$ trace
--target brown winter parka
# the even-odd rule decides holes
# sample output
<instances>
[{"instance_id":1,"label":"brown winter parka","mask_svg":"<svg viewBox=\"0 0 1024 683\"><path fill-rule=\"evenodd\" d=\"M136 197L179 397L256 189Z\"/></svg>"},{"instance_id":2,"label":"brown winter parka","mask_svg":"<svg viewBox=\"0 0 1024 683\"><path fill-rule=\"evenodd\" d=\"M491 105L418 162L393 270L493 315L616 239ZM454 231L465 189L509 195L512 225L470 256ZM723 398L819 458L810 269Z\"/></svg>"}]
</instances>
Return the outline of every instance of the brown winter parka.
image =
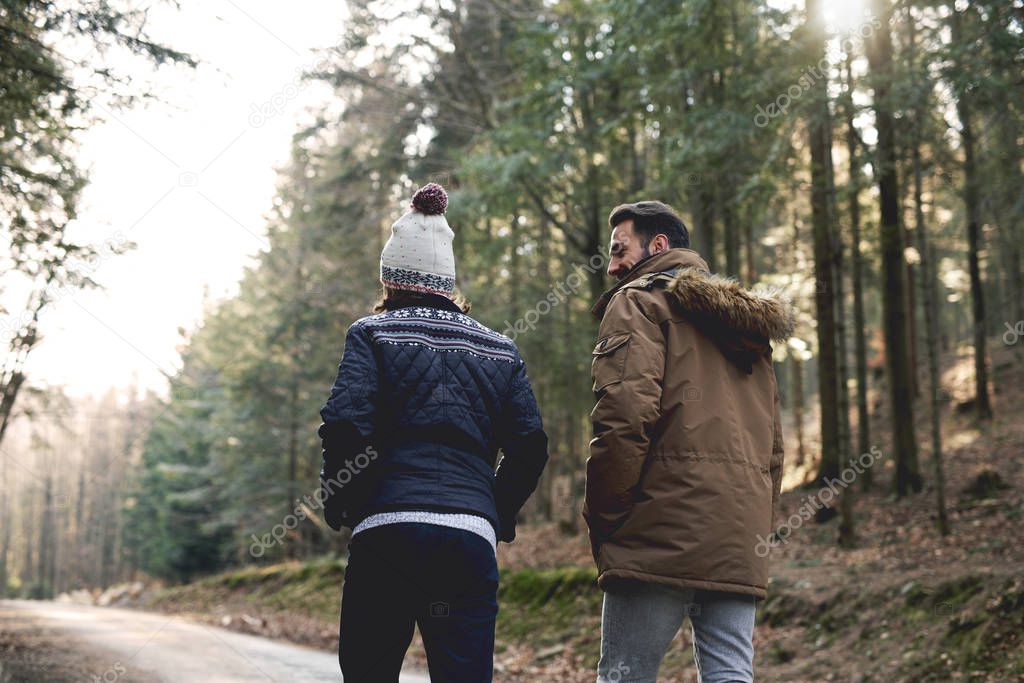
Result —
<instances>
[{"instance_id":1,"label":"brown winter parka","mask_svg":"<svg viewBox=\"0 0 1024 683\"><path fill-rule=\"evenodd\" d=\"M601 321L592 356L592 386L595 396L584 511L603 589L618 578L765 597L768 575L767 560L758 549L759 539L767 539L772 529L781 483L783 452L779 397L769 341L782 342L792 334L795 311L782 292L765 289L747 290L732 280L709 273L707 264L691 249L673 248L655 255L637 265L596 303L592 311Z\"/></svg>"}]
</instances>

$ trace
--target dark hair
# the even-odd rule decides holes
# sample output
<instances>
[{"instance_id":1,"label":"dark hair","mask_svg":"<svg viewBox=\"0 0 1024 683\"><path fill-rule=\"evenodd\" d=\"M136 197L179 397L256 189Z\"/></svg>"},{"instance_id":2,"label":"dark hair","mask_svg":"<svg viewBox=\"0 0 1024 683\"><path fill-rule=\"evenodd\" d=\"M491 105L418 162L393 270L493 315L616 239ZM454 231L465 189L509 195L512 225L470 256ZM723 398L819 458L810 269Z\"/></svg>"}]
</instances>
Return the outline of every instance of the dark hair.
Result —
<instances>
[{"instance_id":1,"label":"dark hair","mask_svg":"<svg viewBox=\"0 0 1024 683\"><path fill-rule=\"evenodd\" d=\"M657 234L665 234L671 248L688 248L690 243L688 231L682 219L672 207L659 201L651 200L619 205L613 209L609 217L609 226L613 228L624 221L632 219L634 232L640 237L645 249L651 241Z\"/></svg>"},{"instance_id":2,"label":"dark hair","mask_svg":"<svg viewBox=\"0 0 1024 683\"><path fill-rule=\"evenodd\" d=\"M383 287L383 291L380 297L373 307L373 313L379 313L407 306L432 306L430 299L432 295L414 291L387 287ZM465 314L471 310L471 304L460 292L456 291L451 299Z\"/></svg>"}]
</instances>

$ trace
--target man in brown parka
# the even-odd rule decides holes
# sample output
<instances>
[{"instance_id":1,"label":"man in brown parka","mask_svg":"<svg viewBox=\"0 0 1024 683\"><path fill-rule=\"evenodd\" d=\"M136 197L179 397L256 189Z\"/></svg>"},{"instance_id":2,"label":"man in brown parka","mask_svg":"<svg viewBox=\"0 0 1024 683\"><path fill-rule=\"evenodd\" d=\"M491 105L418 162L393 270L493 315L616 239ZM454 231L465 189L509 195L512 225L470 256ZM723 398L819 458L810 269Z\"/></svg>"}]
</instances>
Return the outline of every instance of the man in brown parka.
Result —
<instances>
[{"instance_id":1,"label":"man in brown parka","mask_svg":"<svg viewBox=\"0 0 1024 683\"><path fill-rule=\"evenodd\" d=\"M608 273L619 280L592 309L601 322L592 357L594 405L584 511L604 598L598 681L655 681L662 657L686 615L694 630L694 656L702 683L752 680L754 600L766 596L767 558L757 551L759 540L770 536L781 485L783 452L778 389L772 364L770 341L782 342L792 333L795 312L780 292L747 290L731 280L710 273L706 262L690 248L686 226L672 208L660 202L647 201L615 207L609 219L612 232Z\"/></svg>"}]
</instances>

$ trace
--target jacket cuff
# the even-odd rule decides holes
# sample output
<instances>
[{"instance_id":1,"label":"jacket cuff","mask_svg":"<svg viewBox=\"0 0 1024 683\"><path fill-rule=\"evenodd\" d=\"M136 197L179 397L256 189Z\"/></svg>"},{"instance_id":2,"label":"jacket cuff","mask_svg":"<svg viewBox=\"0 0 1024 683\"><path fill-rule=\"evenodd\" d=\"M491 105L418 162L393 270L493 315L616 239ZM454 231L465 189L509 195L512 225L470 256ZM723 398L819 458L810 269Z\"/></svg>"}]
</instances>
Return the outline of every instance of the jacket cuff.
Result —
<instances>
[{"instance_id":1,"label":"jacket cuff","mask_svg":"<svg viewBox=\"0 0 1024 683\"><path fill-rule=\"evenodd\" d=\"M499 510L499 531L498 540L504 542L509 543L513 542L516 536L516 514L502 514Z\"/></svg>"}]
</instances>

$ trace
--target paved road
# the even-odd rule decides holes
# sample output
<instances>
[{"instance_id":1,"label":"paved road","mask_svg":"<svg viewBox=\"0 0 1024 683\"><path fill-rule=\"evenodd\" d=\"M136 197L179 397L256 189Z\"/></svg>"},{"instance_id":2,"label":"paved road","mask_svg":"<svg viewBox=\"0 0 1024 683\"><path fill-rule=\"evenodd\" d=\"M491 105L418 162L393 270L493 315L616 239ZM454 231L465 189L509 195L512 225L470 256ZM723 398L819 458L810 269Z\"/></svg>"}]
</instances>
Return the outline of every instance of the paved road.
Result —
<instances>
[{"instance_id":1,"label":"paved road","mask_svg":"<svg viewBox=\"0 0 1024 683\"><path fill-rule=\"evenodd\" d=\"M44 601L0 600L0 630L14 618L29 619L53 632L55 643L67 644L68 649L88 650L93 659L109 657L106 679L111 681L123 676L134 679L186 683L241 683L275 681L281 683L312 683L342 681L336 654L324 652L251 635L238 633L188 620L183 617L125 609L84 606ZM402 675L402 683L430 683L427 675L410 673ZM101 681L105 672L97 671Z\"/></svg>"}]
</instances>

